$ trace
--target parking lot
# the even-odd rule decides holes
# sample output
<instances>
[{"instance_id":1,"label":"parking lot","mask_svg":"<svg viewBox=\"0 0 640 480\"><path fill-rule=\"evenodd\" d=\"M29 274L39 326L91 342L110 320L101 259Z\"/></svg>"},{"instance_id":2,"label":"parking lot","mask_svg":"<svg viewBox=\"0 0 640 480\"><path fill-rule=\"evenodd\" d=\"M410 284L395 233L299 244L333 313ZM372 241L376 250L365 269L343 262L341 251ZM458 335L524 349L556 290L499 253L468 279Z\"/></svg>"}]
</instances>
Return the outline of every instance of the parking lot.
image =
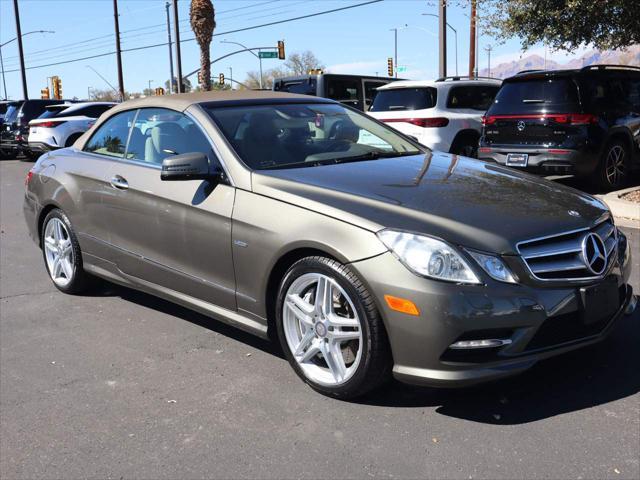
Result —
<instances>
[{"instance_id":1,"label":"parking lot","mask_svg":"<svg viewBox=\"0 0 640 480\"><path fill-rule=\"evenodd\" d=\"M302 383L273 345L215 321L148 295L106 284L84 297L59 294L45 273L40 252L28 237L22 215L23 180L32 163L15 160L0 162L0 297L0 478L370 478L640 478L640 374L640 311L623 318L611 337L600 345L543 362L520 377L472 389L442 390L410 387L395 383L356 402L343 402L320 396ZM635 254L632 286L640 292L640 255ZM640 230L622 226L638 253Z\"/></svg>"}]
</instances>

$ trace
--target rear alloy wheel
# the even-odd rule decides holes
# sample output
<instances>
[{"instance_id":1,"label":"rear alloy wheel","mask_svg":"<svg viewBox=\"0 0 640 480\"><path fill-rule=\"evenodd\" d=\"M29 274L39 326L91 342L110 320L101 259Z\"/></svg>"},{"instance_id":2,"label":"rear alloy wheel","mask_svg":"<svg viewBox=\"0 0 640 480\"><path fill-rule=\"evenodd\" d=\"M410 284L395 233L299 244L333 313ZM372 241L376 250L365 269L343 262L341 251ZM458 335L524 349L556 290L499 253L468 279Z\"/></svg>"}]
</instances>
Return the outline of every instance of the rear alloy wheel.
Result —
<instances>
[{"instance_id":1,"label":"rear alloy wheel","mask_svg":"<svg viewBox=\"0 0 640 480\"><path fill-rule=\"evenodd\" d=\"M80 248L76 236L66 215L60 209L54 209L48 214L43 223L41 242L45 264L50 277L57 288L66 293L79 293L87 288L90 284L90 279L83 269Z\"/></svg>"},{"instance_id":2,"label":"rear alloy wheel","mask_svg":"<svg viewBox=\"0 0 640 480\"><path fill-rule=\"evenodd\" d=\"M615 190L623 187L628 179L627 163L628 157L626 145L621 140L615 140L608 145L599 166L598 173L598 182L600 187L605 190Z\"/></svg>"},{"instance_id":3,"label":"rear alloy wheel","mask_svg":"<svg viewBox=\"0 0 640 480\"><path fill-rule=\"evenodd\" d=\"M355 275L344 266L333 260L321 257L310 257L301 260L292 266L286 275L279 292L277 319L280 341L291 365L299 376L315 389L322 393L342 398L352 398L373 389L388 377L390 357L384 328L370 296Z\"/></svg>"}]
</instances>

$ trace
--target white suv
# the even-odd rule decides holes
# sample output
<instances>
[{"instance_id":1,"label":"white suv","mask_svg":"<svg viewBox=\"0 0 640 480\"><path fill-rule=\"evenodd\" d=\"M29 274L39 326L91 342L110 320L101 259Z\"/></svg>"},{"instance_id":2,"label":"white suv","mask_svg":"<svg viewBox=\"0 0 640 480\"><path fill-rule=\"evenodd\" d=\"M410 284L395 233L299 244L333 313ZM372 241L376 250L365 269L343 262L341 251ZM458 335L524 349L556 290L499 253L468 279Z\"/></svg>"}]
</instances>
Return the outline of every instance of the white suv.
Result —
<instances>
[{"instance_id":1,"label":"white suv","mask_svg":"<svg viewBox=\"0 0 640 480\"><path fill-rule=\"evenodd\" d=\"M493 101L501 84L500 80L483 78L473 79L462 77L448 77L430 81L397 81L383 86L377 89L377 94L369 110L368 114L386 123L405 134L414 137L422 144L434 150L449 152L471 157L476 157L482 126L482 116Z\"/></svg>"},{"instance_id":2,"label":"white suv","mask_svg":"<svg viewBox=\"0 0 640 480\"><path fill-rule=\"evenodd\" d=\"M100 115L116 104L113 102L83 102L79 103L66 103L47 106L45 111L39 118L29 121L28 149L35 153L41 153L56 149L70 146L85 132L89 129Z\"/></svg>"}]
</instances>

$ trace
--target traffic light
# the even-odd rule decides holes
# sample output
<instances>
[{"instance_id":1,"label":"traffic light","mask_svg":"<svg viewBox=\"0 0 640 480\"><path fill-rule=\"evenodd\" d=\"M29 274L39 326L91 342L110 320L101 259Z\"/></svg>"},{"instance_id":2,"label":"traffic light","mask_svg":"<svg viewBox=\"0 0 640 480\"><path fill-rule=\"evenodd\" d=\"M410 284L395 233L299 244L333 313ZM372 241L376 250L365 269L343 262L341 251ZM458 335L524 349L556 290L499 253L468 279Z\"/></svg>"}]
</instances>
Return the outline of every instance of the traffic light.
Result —
<instances>
[{"instance_id":1,"label":"traffic light","mask_svg":"<svg viewBox=\"0 0 640 480\"><path fill-rule=\"evenodd\" d=\"M41 89L41 99L50 99L50 91L48 87Z\"/></svg>"},{"instance_id":2,"label":"traffic light","mask_svg":"<svg viewBox=\"0 0 640 480\"><path fill-rule=\"evenodd\" d=\"M202 83L202 72L200 69L197 74L197 79L198 85L201 85Z\"/></svg>"},{"instance_id":3,"label":"traffic light","mask_svg":"<svg viewBox=\"0 0 640 480\"><path fill-rule=\"evenodd\" d=\"M155 94L156 96L160 96L165 95L165 89L162 87L156 87L155 90Z\"/></svg>"},{"instance_id":4,"label":"traffic light","mask_svg":"<svg viewBox=\"0 0 640 480\"><path fill-rule=\"evenodd\" d=\"M53 76L52 78L53 94L53 98L56 99L62 99L62 86L61 79L57 76Z\"/></svg>"},{"instance_id":5,"label":"traffic light","mask_svg":"<svg viewBox=\"0 0 640 480\"><path fill-rule=\"evenodd\" d=\"M393 58L389 57L388 60L388 75L389 77L393 77L394 75L394 71Z\"/></svg>"},{"instance_id":6,"label":"traffic light","mask_svg":"<svg viewBox=\"0 0 640 480\"><path fill-rule=\"evenodd\" d=\"M280 40L282 41L278 41L277 45L278 59L283 60L285 59L285 45L284 41Z\"/></svg>"},{"instance_id":7,"label":"traffic light","mask_svg":"<svg viewBox=\"0 0 640 480\"><path fill-rule=\"evenodd\" d=\"M223 73L220 73L219 76L218 82L221 86L225 84L225 77Z\"/></svg>"}]
</instances>

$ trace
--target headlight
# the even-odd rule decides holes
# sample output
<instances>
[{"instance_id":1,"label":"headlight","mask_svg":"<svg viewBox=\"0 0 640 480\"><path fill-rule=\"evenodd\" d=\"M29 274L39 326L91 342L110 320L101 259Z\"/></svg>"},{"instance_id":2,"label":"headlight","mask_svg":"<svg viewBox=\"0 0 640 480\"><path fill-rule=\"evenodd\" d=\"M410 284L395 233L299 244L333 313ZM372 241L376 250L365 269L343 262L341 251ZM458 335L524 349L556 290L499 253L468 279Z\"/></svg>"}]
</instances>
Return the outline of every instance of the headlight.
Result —
<instances>
[{"instance_id":1,"label":"headlight","mask_svg":"<svg viewBox=\"0 0 640 480\"><path fill-rule=\"evenodd\" d=\"M384 230L377 233L380 239L400 260L404 265L416 274L436 279L461 283L477 284L481 282L465 260L453 247L440 240L430 237L392 230Z\"/></svg>"},{"instance_id":2,"label":"headlight","mask_svg":"<svg viewBox=\"0 0 640 480\"><path fill-rule=\"evenodd\" d=\"M467 250L467 251L476 261L490 277L496 280L509 283L518 283L515 277L509 269L499 257L480 253L475 251Z\"/></svg>"}]
</instances>

